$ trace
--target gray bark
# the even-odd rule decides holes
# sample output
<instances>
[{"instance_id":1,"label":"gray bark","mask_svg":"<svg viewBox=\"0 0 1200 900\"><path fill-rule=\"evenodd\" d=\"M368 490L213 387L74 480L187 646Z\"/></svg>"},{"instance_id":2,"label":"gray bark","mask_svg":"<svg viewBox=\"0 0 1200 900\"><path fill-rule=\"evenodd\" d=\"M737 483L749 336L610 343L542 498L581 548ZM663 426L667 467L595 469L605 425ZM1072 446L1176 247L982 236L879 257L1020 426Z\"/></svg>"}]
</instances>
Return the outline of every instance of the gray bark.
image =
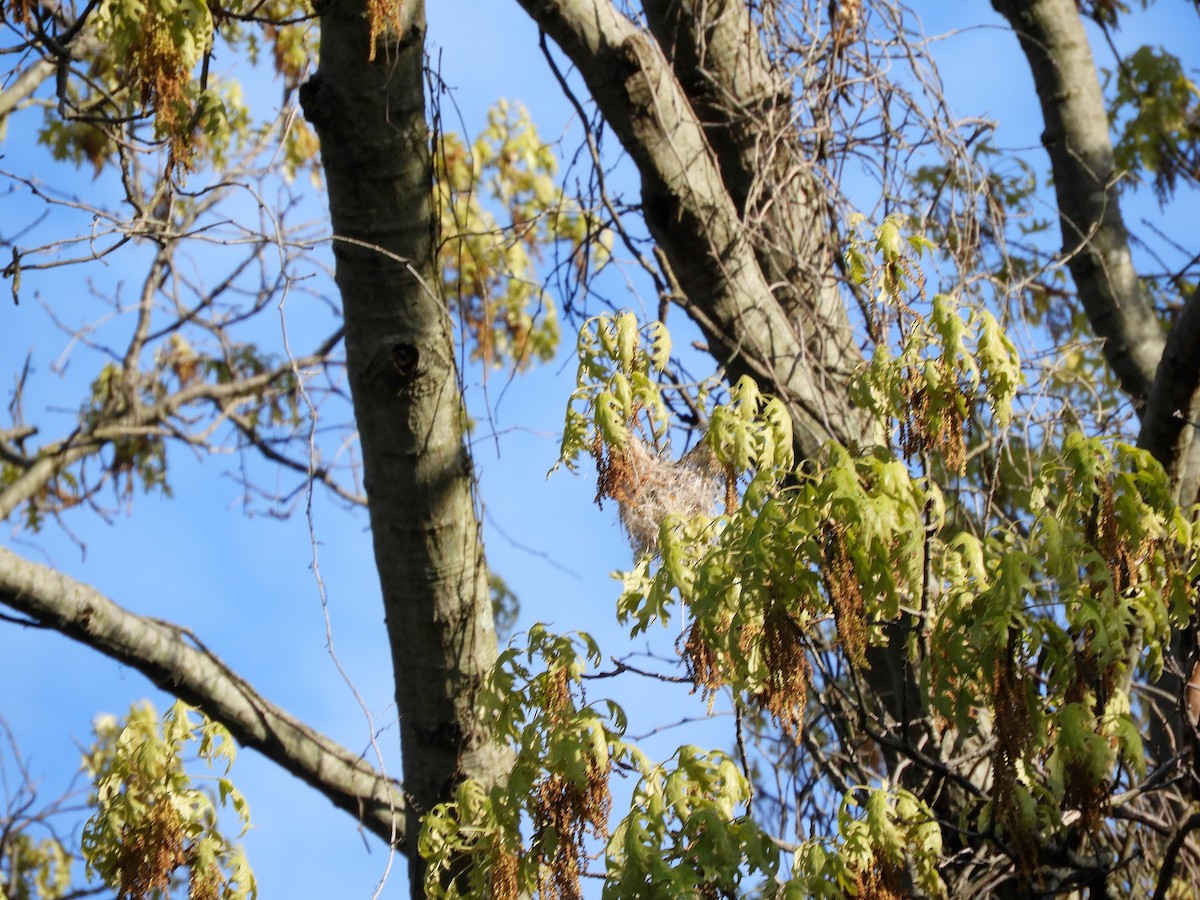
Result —
<instances>
[{"instance_id":1,"label":"gray bark","mask_svg":"<svg viewBox=\"0 0 1200 900\"><path fill-rule=\"evenodd\" d=\"M459 779L472 776L488 784L505 775L508 758L476 716L477 693L498 652L473 493L473 470L463 442L463 416L450 322L445 304L429 288L435 283L431 161L423 95L424 7L419 0L399 4L400 31L380 36L376 60L370 61L365 1L341 0L320 8L322 36L318 71L302 92L303 109L319 135L335 240L336 278L343 301L348 372L363 457L364 479L396 680L409 834L416 835L421 815L452 796ZM422 867L418 860L409 873L413 897L422 897Z\"/></svg>"},{"instance_id":2,"label":"gray bark","mask_svg":"<svg viewBox=\"0 0 1200 900\"><path fill-rule=\"evenodd\" d=\"M716 74L732 80L715 86L717 93L731 84L743 84L749 93L729 106L708 102L709 129L699 116L706 104L689 96L659 43L617 11L609 0L519 0L522 6L574 63L610 127L615 131L640 172L645 220L684 292L681 304L707 337L712 352L733 379L747 373L787 403L800 456L812 456L831 438L850 444L863 441L872 428L868 416L849 405L845 379L859 358L844 310L830 307L825 287L831 276L832 259L824 248L779 272L760 260L782 259L768 247L757 247L741 213L762 201L753 198L765 183L751 172L759 154L769 154L774 136L747 128L772 83L758 49L737 41L758 41L737 4L705 3L720 15L712 33L700 34L682 28L689 14L674 15L668 6L648 4L647 12L660 26L688 79L703 85L705 77L688 60L712 59ZM783 186L809 223L818 204L787 183ZM715 115L720 109L733 114L723 125ZM806 283L822 286L811 292L797 290ZM716 37L710 54L703 42ZM794 243L797 233L781 239Z\"/></svg>"},{"instance_id":3,"label":"gray bark","mask_svg":"<svg viewBox=\"0 0 1200 900\"><path fill-rule=\"evenodd\" d=\"M404 836L405 803L399 784L383 778L363 757L315 731L265 699L185 630L161 621L142 617L127 611L91 587L0 547L0 603L141 672L161 689L197 707L226 726L241 744L255 749L329 798L334 805L350 813L374 834L391 843L400 843Z\"/></svg>"},{"instance_id":4,"label":"gray bark","mask_svg":"<svg viewBox=\"0 0 1200 900\"><path fill-rule=\"evenodd\" d=\"M1185 503L1195 500L1200 490L1200 467L1196 458L1200 443L1196 440L1197 422L1200 417L1200 297L1193 294L1168 335L1166 345L1142 420L1138 444L1162 462L1170 475L1175 496Z\"/></svg>"},{"instance_id":5,"label":"gray bark","mask_svg":"<svg viewBox=\"0 0 1200 900\"><path fill-rule=\"evenodd\" d=\"M1164 328L1141 289L1131 257L1128 234L1121 216L1109 124L1095 66L1075 0L993 0L993 7L1009 21L1029 62L1046 125L1042 140L1050 158L1060 218L1064 253L1081 303L1097 337L1104 341L1104 354L1119 383L1139 411L1145 408L1164 347Z\"/></svg>"},{"instance_id":6,"label":"gray bark","mask_svg":"<svg viewBox=\"0 0 1200 900\"><path fill-rule=\"evenodd\" d=\"M740 216L773 295L793 323L803 346L803 362L811 377L824 388L843 390L863 357L853 337L834 263L840 253L839 238L824 188L816 178L797 137L792 107L792 85L766 57L758 24L752 19L748 5L740 0L645 0L642 5L648 22L703 127L718 164L723 183ZM856 415L845 408L835 418L853 421Z\"/></svg>"}]
</instances>

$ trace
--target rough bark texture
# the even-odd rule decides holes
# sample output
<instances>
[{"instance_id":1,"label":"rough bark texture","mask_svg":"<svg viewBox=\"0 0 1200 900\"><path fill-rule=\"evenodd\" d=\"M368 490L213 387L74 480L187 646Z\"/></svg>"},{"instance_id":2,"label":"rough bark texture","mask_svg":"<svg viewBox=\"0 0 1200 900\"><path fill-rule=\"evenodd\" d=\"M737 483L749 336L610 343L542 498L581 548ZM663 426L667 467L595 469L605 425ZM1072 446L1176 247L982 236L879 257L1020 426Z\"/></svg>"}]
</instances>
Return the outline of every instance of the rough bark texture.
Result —
<instances>
[{"instance_id":1,"label":"rough bark texture","mask_svg":"<svg viewBox=\"0 0 1200 900\"><path fill-rule=\"evenodd\" d=\"M748 373L789 404L798 452L810 457L831 437L848 444L861 441L871 432L869 418L848 403L845 377L859 359L843 309L830 307L823 289L797 291L804 285L824 286L831 274L828 252L793 259L784 272L762 264L759 257L783 261L770 248L757 247L741 213L764 201L753 196L763 185L750 170L758 155L771 152L766 122L755 124L756 109L779 101L769 97L771 80L748 20L737 4L701 3L710 31L685 29L688 12L675 13L665 4L647 4L647 10L678 59L684 77L703 89L708 76L693 61L709 58L724 81L694 103L658 42L618 12L608 0L518 0L577 67L604 116L639 169L646 222L684 291L683 306L709 339L710 349L734 379ZM815 206L807 208L804 189L790 192L802 219L811 223ZM715 101L729 85L742 85L747 95L723 106ZM799 233L779 237L786 244L796 240Z\"/></svg>"},{"instance_id":2,"label":"rough bark texture","mask_svg":"<svg viewBox=\"0 0 1200 900\"><path fill-rule=\"evenodd\" d=\"M823 187L814 176L796 134L791 83L766 57L758 24L752 19L748 5L740 0L645 0L643 7L649 25L702 126L716 158L723 183L740 216L772 294L793 323L803 347L803 364L822 387L843 388L863 358L853 336L836 275L835 261L840 252L836 227L831 217ZM855 414L842 409L836 417L853 420Z\"/></svg>"},{"instance_id":3,"label":"rough bark texture","mask_svg":"<svg viewBox=\"0 0 1200 900\"><path fill-rule=\"evenodd\" d=\"M266 700L186 631L158 620L144 618L123 609L95 589L0 547L0 602L53 629L138 670L161 689L197 707L226 726L241 744L255 749L329 798L385 841L400 843L404 835L404 802L399 785L384 778L359 755L315 731Z\"/></svg>"},{"instance_id":4,"label":"rough bark texture","mask_svg":"<svg viewBox=\"0 0 1200 900\"><path fill-rule=\"evenodd\" d=\"M372 532L397 683L409 835L416 835L420 816L451 796L459 779L472 775L488 784L504 774L506 758L474 715L478 689L497 654L489 591L472 494L473 472L463 442L463 415L447 308L428 286L435 284L431 162L423 95L424 9L417 0L400 4L400 30L379 36L376 60L368 60L370 42L365 1L340 0L322 8L320 68L301 93L305 113L319 134L335 240L336 278L343 300L348 371L361 445ZM413 897L423 896L420 864L410 871Z\"/></svg>"},{"instance_id":5,"label":"rough bark texture","mask_svg":"<svg viewBox=\"0 0 1200 900\"><path fill-rule=\"evenodd\" d=\"M1157 376L1142 417L1139 445L1148 450L1167 467L1176 496L1184 502L1195 500L1200 490L1200 467L1197 463L1196 452L1200 445L1195 439L1200 412L1200 297L1193 295L1169 333Z\"/></svg>"},{"instance_id":6,"label":"rough bark texture","mask_svg":"<svg viewBox=\"0 0 1200 900\"><path fill-rule=\"evenodd\" d=\"M1121 216L1117 187L1119 174L1115 169L1107 115L1092 54L1075 0L993 0L993 7L1008 19L1030 64L1045 123L1042 141L1050 157L1065 251L1080 300L1097 337L1104 341L1104 354L1120 384L1139 411L1145 407L1164 348L1164 328L1141 290L1131 257L1128 234Z\"/></svg>"}]
</instances>

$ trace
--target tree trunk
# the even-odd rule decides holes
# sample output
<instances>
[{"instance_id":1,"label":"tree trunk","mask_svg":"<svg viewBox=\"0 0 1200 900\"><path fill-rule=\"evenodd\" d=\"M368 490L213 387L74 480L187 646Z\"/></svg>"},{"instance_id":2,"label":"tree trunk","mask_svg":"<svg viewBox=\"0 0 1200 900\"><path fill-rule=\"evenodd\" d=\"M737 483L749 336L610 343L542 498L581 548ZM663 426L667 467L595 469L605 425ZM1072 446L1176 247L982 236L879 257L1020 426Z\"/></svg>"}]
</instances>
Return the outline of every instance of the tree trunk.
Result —
<instances>
[{"instance_id":1,"label":"tree trunk","mask_svg":"<svg viewBox=\"0 0 1200 900\"><path fill-rule=\"evenodd\" d=\"M836 264L841 252L840 239L825 191L800 143L793 111L793 84L768 58L758 26L744 0L643 0L646 19L700 121L717 161L724 185L739 214L774 299L793 323L803 351L799 362L813 381L840 398L841 410L830 404L827 429L845 442L869 439L868 422L846 404L845 389L862 360L840 291Z\"/></svg>"},{"instance_id":2,"label":"tree trunk","mask_svg":"<svg viewBox=\"0 0 1200 900\"><path fill-rule=\"evenodd\" d=\"M1153 454L1167 469L1175 497L1184 505L1200 500L1200 442L1195 439L1200 418L1200 293L1193 292L1171 329L1142 421L1138 444Z\"/></svg>"},{"instance_id":3,"label":"tree trunk","mask_svg":"<svg viewBox=\"0 0 1200 900\"><path fill-rule=\"evenodd\" d=\"M304 112L319 134L334 234L336 280L343 299L349 380L360 439L374 545L395 672L408 812L407 832L415 839L422 814L451 797L460 778L474 777L490 784L506 772L506 757L475 714L480 684L498 655L488 585L473 495L473 472L463 441L464 420L448 311L435 290L435 220L432 209L432 170L423 94L424 8L419 0L399 4L399 29L379 35L376 59L369 60L371 42L364 0L342 0L320 8L322 35L319 68L302 93ZM412 897L423 896L421 862L410 852Z\"/></svg>"}]
</instances>

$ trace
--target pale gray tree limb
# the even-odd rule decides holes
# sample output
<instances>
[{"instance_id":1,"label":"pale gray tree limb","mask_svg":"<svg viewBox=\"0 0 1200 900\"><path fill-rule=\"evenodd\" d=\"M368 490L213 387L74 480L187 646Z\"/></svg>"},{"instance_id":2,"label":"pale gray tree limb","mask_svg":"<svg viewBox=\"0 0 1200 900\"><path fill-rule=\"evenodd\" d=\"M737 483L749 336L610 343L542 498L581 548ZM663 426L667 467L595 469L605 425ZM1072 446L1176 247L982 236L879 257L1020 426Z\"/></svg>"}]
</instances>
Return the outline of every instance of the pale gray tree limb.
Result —
<instances>
[{"instance_id":1,"label":"pale gray tree limb","mask_svg":"<svg viewBox=\"0 0 1200 900\"><path fill-rule=\"evenodd\" d=\"M1029 62L1046 125L1042 139L1051 161L1065 254L1082 305L1096 335L1104 342L1103 352L1120 385L1139 412L1145 408L1165 345L1163 326L1140 286L1130 250L1129 237L1119 208L1118 183L1107 114L1092 53L1075 0L992 0L992 6L1009 21Z\"/></svg>"},{"instance_id":2,"label":"pale gray tree limb","mask_svg":"<svg viewBox=\"0 0 1200 900\"><path fill-rule=\"evenodd\" d=\"M831 437L847 444L862 441L872 428L867 414L850 406L845 384L834 386L810 346L818 336L802 334L779 301L759 259L697 112L657 41L616 10L610 0L519 0L520 4L575 65L604 116L641 173L644 214L649 228L687 296L683 307L706 335L712 352L733 380L746 373L781 397L790 409L797 450L803 456L813 456ZM832 345L845 348L851 341L845 318L824 324L833 334ZM838 369L854 368L841 358Z\"/></svg>"},{"instance_id":3,"label":"pale gray tree limb","mask_svg":"<svg viewBox=\"0 0 1200 900\"><path fill-rule=\"evenodd\" d=\"M802 338L805 368L823 388L845 396L845 386L862 360L848 317L834 263L841 251L840 236L830 214L830 199L801 143L793 106L793 76L785 67L767 57L762 29L744 0L642 0L645 17L701 124L716 158L725 190L730 194L771 291ZM805 98L804 102L820 106L826 98ZM842 410L836 418L847 418L848 410Z\"/></svg>"},{"instance_id":4,"label":"pale gray tree limb","mask_svg":"<svg viewBox=\"0 0 1200 900\"><path fill-rule=\"evenodd\" d=\"M38 59L32 63L0 93L0 124L11 113L28 100L47 79L54 75L57 69L57 63L47 59Z\"/></svg>"},{"instance_id":5,"label":"pale gray tree limb","mask_svg":"<svg viewBox=\"0 0 1200 900\"><path fill-rule=\"evenodd\" d=\"M412 842L405 842L405 798L400 784L384 777L361 756L316 731L268 700L181 627L129 612L89 585L0 547L0 603L139 671L162 690L189 703L226 726L239 743L256 750L327 797L337 807L350 813L367 830L412 856Z\"/></svg>"},{"instance_id":6,"label":"pale gray tree limb","mask_svg":"<svg viewBox=\"0 0 1200 900\"><path fill-rule=\"evenodd\" d=\"M53 76L63 74L71 60L87 60L104 47L84 26L88 16L98 4L93 1L84 9L80 18L70 21L58 4L40 4L50 16L56 18L65 30L54 39L41 27L35 27L35 43L41 52L47 54L30 62L0 93L0 129L8 115L28 102L45 81ZM58 84L60 106L66 99L62 93L63 81Z\"/></svg>"}]
</instances>

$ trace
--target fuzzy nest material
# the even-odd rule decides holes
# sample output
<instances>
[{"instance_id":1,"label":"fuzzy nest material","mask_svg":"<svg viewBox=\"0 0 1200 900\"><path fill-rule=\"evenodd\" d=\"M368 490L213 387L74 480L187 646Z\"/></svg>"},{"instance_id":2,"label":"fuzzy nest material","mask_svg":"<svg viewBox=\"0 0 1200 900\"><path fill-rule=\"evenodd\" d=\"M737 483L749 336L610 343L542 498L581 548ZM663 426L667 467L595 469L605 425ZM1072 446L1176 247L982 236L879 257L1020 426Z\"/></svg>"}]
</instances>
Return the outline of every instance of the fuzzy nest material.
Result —
<instances>
[{"instance_id":1,"label":"fuzzy nest material","mask_svg":"<svg viewBox=\"0 0 1200 900\"><path fill-rule=\"evenodd\" d=\"M725 493L726 473L707 443L700 442L676 461L632 434L624 449L606 448L598 456L598 502L608 496L618 503L620 519L636 556L658 552L660 525L670 514L688 518L699 514L711 514Z\"/></svg>"}]
</instances>

